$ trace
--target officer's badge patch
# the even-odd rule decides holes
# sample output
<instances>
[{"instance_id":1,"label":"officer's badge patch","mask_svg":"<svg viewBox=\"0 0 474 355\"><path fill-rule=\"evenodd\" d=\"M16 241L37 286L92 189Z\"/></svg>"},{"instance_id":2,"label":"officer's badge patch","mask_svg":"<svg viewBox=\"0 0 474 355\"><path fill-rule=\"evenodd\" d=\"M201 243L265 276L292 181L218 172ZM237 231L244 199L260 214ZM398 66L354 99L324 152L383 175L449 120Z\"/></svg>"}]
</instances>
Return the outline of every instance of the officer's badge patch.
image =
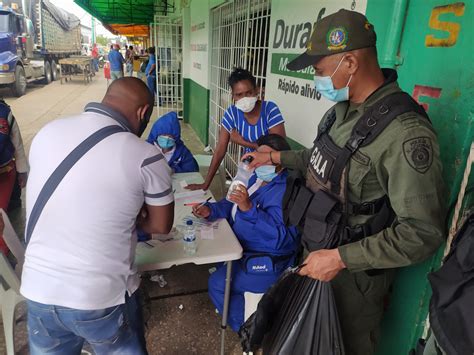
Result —
<instances>
[{"instance_id":1,"label":"officer's badge patch","mask_svg":"<svg viewBox=\"0 0 474 355\"><path fill-rule=\"evenodd\" d=\"M411 167L420 173L424 173L431 167L433 159L433 150L432 146L431 139L427 137L420 137L408 140L403 143L403 149L405 158Z\"/></svg>"},{"instance_id":2,"label":"officer's badge patch","mask_svg":"<svg viewBox=\"0 0 474 355\"><path fill-rule=\"evenodd\" d=\"M347 32L344 27L338 27L331 29L327 34L327 39L326 37L328 47L326 47L330 50L339 50L343 49L348 45L346 45L348 38Z\"/></svg>"}]
</instances>

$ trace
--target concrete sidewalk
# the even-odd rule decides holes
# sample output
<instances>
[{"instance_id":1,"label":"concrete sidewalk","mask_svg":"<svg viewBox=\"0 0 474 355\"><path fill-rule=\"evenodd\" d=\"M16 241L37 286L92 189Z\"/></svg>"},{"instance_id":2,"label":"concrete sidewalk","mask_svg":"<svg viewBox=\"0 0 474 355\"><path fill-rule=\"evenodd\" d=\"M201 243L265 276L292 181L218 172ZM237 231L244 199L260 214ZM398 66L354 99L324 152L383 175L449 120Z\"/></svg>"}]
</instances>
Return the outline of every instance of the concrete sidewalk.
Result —
<instances>
[{"instance_id":1,"label":"concrete sidewalk","mask_svg":"<svg viewBox=\"0 0 474 355\"><path fill-rule=\"evenodd\" d=\"M215 312L214 308L207 295L207 281L209 274L208 270L212 265L199 266L185 265L160 272L168 283L163 289L158 284L149 280L150 273L144 274L142 286L151 298L145 309L145 315L148 320L147 337L148 350L150 354L217 354L220 346L220 318ZM92 101L100 101L105 93L108 84L100 71L90 85L84 85L79 79L62 85L57 81L46 86L38 85L28 87L27 94L20 98L13 98L7 89L2 89L0 93L11 107L20 127L27 152L34 136L45 124L57 118L80 113L86 104ZM190 126L182 124L182 135L185 143L194 154L203 154L204 147ZM226 354L242 354L236 333L228 330L226 336ZM25 320L19 323L15 342L20 346L22 354L28 354ZM11 216L18 233L22 234L24 230L24 210L18 208ZM218 200L222 195L216 178L211 188ZM0 339L0 354L6 354L2 328ZM143 137L146 137L153 122L157 119L156 107L151 122Z\"/></svg>"}]
</instances>

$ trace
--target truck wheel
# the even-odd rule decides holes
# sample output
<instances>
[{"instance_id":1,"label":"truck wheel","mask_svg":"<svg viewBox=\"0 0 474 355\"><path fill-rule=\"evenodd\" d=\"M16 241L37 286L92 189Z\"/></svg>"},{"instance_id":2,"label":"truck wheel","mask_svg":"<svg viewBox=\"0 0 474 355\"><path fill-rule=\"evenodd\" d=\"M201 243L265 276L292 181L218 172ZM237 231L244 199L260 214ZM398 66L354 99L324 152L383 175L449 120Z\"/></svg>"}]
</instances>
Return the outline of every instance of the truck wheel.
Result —
<instances>
[{"instance_id":1,"label":"truck wheel","mask_svg":"<svg viewBox=\"0 0 474 355\"><path fill-rule=\"evenodd\" d=\"M44 67L44 76L45 76L43 80L44 84L48 84L51 83L52 79L51 66L50 62L46 61L45 60Z\"/></svg>"},{"instance_id":2,"label":"truck wheel","mask_svg":"<svg viewBox=\"0 0 474 355\"><path fill-rule=\"evenodd\" d=\"M55 61L53 59L51 62L51 69L52 77L52 81L56 81L58 79L59 75L58 71L58 67Z\"/></svg>"},{"instance_id":3,"label":"truck wheel","mask_svg":"<svg viewBox=\"0 0 474 355\"><path fill-rule=\"evenodd\" d=\"M26 88L27 84L26 78L25 71L23 67L19 65L17 65L15 69L15 82L11 84L10 88L14 96L19 97L23 96L26 92Z\"/></svg>"}]
</instances>

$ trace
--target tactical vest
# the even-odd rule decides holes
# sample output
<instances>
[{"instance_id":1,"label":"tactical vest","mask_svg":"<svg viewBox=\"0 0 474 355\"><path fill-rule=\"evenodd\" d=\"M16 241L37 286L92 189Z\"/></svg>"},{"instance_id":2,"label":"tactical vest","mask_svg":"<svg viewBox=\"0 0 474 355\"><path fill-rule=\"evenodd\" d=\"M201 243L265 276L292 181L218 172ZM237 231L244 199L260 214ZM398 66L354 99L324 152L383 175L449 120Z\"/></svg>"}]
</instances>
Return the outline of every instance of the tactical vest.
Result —
<instances>
[{"instance_id":1,"label":"tactical vest","mask_svg":"<svg viewBox=\"0 0 474 355\"><path fill-rule=\"evenodd\" d=\"M13 125L14 117L10 114L11 110L9 106L2 100L0 100L0 167L4 166L10 162L13 159L15 150L14 146L11 140L11 129Z\"/></svg>"},{"instance_id":2,"label":"tactical vest","mask_svg":"<svg viewBox=\"0 0 474 355\"><path fill-rule=\"evenodd\" d=\"M388 196L372 201L356 204L350 202L347 198L349 163L352 156L359 148L370 145L396 117L406 112L415 112L428 119L426 112L411 96L403 92L398 92L382 98L369 108L365 112L356 123L346 144L341 148L331 139L329 132L336 119L336 113L334 107L319 127L308 166L306 179L294 172L289 178L283 204L285 222L298 227L302 233L302 243L307 250L331 249L341 245L356 241L379 232L389 226L395 218ZM371 216L367 223L355 226L348 226L348 218L352 215L367 215Z\"/></svg>"}]
</instances>

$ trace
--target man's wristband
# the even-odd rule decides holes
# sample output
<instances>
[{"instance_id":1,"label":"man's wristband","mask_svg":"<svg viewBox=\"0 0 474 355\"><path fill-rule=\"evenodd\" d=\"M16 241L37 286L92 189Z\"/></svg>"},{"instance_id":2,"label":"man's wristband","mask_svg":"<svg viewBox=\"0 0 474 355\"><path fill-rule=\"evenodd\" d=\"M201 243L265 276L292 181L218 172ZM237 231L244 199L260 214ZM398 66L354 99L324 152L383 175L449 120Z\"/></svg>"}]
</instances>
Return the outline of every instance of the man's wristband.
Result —
<instances>
[{"instance_id":1,"label":"man's wristband","mask_svg":"<svg viewBox=\"0 0 474 355\"><path fill-rule=\"evenodd\" d=\"M270 154L270 160L272 164L272 165L276 165L275 164L272 158L272 152L268 153Z\"/></svg>"}]
</instances>

